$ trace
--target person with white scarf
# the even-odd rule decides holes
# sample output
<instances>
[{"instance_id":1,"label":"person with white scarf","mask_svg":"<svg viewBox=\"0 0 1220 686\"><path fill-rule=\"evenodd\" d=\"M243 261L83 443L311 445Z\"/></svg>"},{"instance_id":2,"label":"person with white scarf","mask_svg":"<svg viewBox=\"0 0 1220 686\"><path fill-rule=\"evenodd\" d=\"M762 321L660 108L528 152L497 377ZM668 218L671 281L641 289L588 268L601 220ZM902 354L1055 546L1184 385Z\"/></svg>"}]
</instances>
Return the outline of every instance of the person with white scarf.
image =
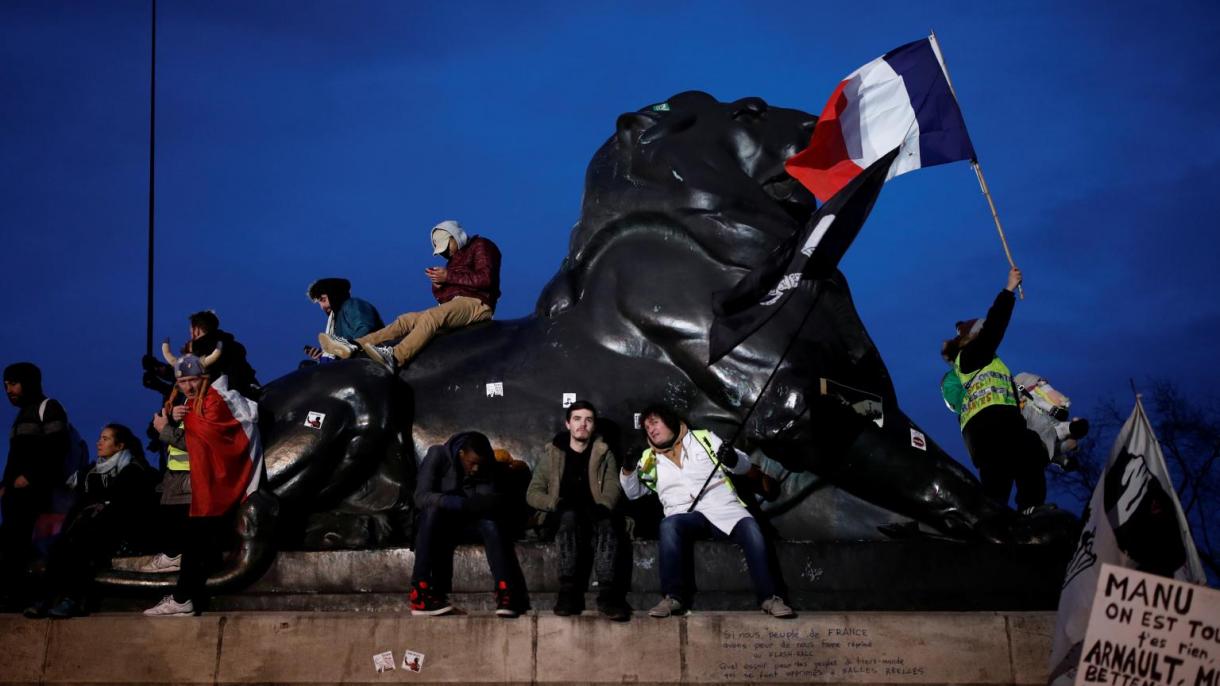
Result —
<instances>
[{"instance_id":1,"label":"person with white scarf","mask_svg":"<svg viewBox=\"0 0 1220 686\"><path fill-rule=\"evenodd\" d=\"M25 610L24 615L33 618L42 617L65 618L85 614L92 581L98 570L108 565L110 559L123 542L136 535L155 501L153 487L157 475L145 460L141 443L127 426L109 423L103 428L96 444L97 461L88 468L73 475L68 481L78 494L76 504L67 516L62 533L52 546L47 567L47 587L43 599Z\"/></svg>"}]
</instances>

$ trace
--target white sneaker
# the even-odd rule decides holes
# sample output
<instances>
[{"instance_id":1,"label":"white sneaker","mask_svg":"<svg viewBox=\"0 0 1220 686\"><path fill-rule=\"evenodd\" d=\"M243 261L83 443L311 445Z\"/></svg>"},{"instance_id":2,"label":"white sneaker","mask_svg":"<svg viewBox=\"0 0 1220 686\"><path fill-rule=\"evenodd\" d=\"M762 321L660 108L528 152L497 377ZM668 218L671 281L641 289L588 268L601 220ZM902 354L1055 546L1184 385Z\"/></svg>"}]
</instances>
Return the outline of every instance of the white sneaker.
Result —
<instances>
[{"instance_id":1,"label":"white sneaker","mask_svg":"<svg viewBox=\"0 0 1220 686\"><path fill-rule=\"evenodd\" d=\"M167 595L155 606L144 611L143 614L147 616L190 616L194 614L193 602L189 599L183 603L176 602L172 595Z\"/></svg>"},{"instance_id":2,"label":"white sneaker","mask_svg":"<svg viewBox=\"0 0 1220 686\"><path fill-rule=\"evenodd\" d=\"M762 602L761 607L762 612L776 618L786 619L795 617L796 613L778 596L774 596Z\"/></svg>"},{"instance_id":3,"label":"white sneaker","mask_svg":"<svg viewBox=\"0 0 1220 686\"><path fill-rule=\"evenodd\" d=\"M323 333L318 333L318 340L323 351L340 359L347 359L355 352L359 349L356 345L344 338Z\"/></svg>"},{"instance_id":4,"label":"white sneaker","mask_svg":"<svg viewBox=\"0 0 1220 686\"><path fill-rule=\"evenodd\" d=\"M149 561L140 567L137 571L145 573L170 573L180 571L181 565L181 555L170 557L163 553L159 553Z\"/></svg>"}]
</instances>

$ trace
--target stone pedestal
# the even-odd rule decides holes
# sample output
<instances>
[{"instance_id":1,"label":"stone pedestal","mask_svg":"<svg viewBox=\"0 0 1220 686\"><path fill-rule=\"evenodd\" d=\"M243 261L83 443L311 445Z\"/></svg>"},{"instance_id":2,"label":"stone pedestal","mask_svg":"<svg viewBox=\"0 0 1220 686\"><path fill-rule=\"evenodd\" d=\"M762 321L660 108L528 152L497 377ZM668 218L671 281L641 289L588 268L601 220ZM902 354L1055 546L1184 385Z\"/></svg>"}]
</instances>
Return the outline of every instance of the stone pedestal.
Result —
<instances>
[{"instance_id":1,"label":"stone pedestal","mask_svg":"<svg viewBox=\"0 0 1220 686\"><path fill-rule=\"evenodd\" d=\"M137 683L153 684L190 683L245 684L391 683L436 684L477 683L538 684L831 684L1043 684L1054 618L1051 613L897 613L891 612L805 613L793 620L776 620L758 613L709 612L661 621L637 614L629 623L613 623L591 614L565 618L536 613L507 621L486 613L430 618L396 614L266 612L214 614L195 618L149 618L128 614L103 614L63 621L27 620L10 615L0 616L0 684ZM373 655L392 650L397 669L380 673L374 670ZM423 670L416 674L401 668L406 650L424 654Z\"/></svg>"}]
</instances>

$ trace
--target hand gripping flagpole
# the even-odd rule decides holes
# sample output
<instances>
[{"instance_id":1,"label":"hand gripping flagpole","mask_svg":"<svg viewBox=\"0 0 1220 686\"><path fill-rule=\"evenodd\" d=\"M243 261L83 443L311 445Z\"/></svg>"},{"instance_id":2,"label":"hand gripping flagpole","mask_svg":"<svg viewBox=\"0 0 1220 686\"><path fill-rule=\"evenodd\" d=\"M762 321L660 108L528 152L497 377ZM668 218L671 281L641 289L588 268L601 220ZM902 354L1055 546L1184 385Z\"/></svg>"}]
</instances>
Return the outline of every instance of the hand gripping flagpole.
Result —
<instances>
[{"instance_id":1,"label":"hand gripping flagpole","mask_svg":"<svg viewBox=\"0 0 1220 686\"><path fill-rule=\"evenodd\" d=\"M981 191L985 197L998 232L1005 255L1011 268L1016 268L995 204L977 158L971 160L971 166L975 173L980 186ZM934 31L930 31L930 39L932 43L944 69L946 81L955 99L957 98L949 72L946 59L937 39ZM1023 286L1019 284L1017 289L1020 298L1024 299Z\"/></svg>"}]
</instances>

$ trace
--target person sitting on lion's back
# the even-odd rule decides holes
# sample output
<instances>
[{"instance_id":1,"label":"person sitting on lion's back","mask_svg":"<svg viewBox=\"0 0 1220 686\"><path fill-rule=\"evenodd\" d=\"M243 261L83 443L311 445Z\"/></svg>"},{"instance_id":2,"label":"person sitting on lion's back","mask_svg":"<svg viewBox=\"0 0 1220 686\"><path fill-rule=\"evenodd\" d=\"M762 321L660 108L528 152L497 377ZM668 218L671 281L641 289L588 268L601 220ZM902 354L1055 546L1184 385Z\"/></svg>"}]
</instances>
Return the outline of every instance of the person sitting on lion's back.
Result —
<instances>
[{"instance_id":1,"label":"person sitting on lion's back","mask_svg":"<svg viewBox=\"0 0 1220 686\"><path fill-rule=\"evenodd\" d=\"M382 328L384 324L377 309L369 302L351 295L351 282L343 278L321 278L308 285L307 295L327 316L325 331L318 335L319 343L325 345L330 337L349 345L353 345L355 340ZM315 360L325 358L334 359L334 355L316 348L309 347L306 352Z\"/></svg>"},{"instance_id":2,"label":"person sitting on lion's back","mask_svg":"<svg viewBox=\"0 0 1220 686\"><path fill-rule=\"evenodd\" d=\"M459 223L453 220L446 220L431 228L430 238L434 253L447 259L446 267L431 267L425 270L425 275L432 285L432 293L438 304L423 311L403 313L388 326L357 339L354 345L346 343L333 336L324 336L319 339L324 351L344 360L359 350L394 373L410 361L439 331L455 329L491 319L500 294L500 251L491 240L478 236L469 237ZM400 338L393 346L383 345Z\"/></svg>"}]
</instances>

